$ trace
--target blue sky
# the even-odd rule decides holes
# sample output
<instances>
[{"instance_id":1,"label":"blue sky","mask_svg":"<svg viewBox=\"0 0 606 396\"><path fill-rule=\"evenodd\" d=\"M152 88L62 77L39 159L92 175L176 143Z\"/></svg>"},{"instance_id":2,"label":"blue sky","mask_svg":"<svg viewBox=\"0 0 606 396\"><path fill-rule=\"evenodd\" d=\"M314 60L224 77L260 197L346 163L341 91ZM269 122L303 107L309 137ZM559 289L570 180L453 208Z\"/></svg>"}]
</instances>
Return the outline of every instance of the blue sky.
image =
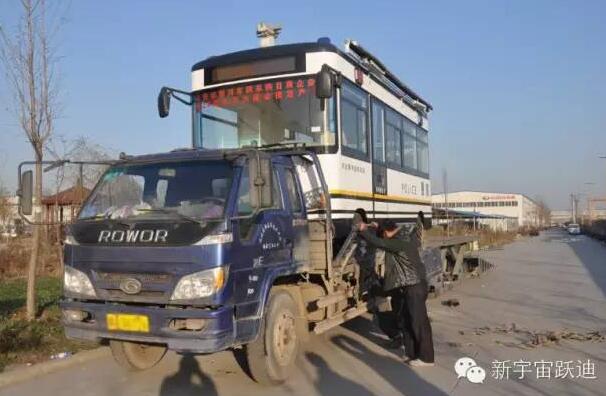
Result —
<instances>
[{"instance_id":1,"label":"blue sky","mask_svg":"<svg viewBox=\"0 0 606 396\"><path fill-rule=\"evenodd\" d=\"M158 119L154 103L161 85L190 88L190 65L209 56L258 46L254 28L258 21L281 22L284 28L279 43L313 41L324 35L340 46L346 38L354 38L383 60L394 73L432 103L430 140L431 172L434 192L442 190L442 170L447 168L449 190L514 191L545 198L553 209L567 208L571 191L606 195L606 160L598 160L598 154L606 155L606 22L606 2L522 1L410 1L338 2L316 1L297 2L173 1L72 1L66 11L67 22L59 37L63 113L56 130L65 137L88 136L93 141L118 152L139 153L163 151L190 145L190 118L184 106L175 105L170 118ZM31 158L31 152L8 109L11 101L4 75L0 76L0 180L13 189L17 162ZM10 29L17 22L18 0L5 0L0 3L0 23Z\"/></svg>"}]
</instances>

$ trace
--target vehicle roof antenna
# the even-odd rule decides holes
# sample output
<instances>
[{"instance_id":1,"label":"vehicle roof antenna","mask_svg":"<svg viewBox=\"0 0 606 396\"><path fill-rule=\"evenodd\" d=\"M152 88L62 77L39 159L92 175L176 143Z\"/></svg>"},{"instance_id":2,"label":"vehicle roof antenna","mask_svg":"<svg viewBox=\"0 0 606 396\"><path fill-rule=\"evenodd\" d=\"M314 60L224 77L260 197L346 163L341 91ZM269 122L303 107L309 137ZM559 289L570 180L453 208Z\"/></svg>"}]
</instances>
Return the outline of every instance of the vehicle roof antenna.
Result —
<instances>
[{"instance_id":1,"label":"vehicle roof antenna","mask_svg":"<svg viewBox=\"0 0 606 396\"><path fill-rule=\"evenodd\" d=\"M260 40L260 47L267 47L274 46L276 40L282 29L281 24L272 25L264 22L257 23L257 28L256 32L257 36Z\"/></svg>"}]
</instances>

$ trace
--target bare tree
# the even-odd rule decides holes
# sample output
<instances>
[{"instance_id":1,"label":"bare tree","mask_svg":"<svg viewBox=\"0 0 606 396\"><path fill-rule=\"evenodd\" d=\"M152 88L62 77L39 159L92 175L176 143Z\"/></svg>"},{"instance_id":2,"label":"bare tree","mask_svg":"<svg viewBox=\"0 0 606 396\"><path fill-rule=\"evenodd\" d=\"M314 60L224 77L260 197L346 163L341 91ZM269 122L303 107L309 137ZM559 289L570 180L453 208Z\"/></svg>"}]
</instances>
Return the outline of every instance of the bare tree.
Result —
<instances>
[{"instance_id":1,"label":"bare tree","mask_svg":"<svg viewBox=\"0 0 606 396\"><path fill-rule=\"evenodd\" d=\"M72 141L73 149L68 159L76 161L110 161L116 157L116 153L99 144L93 142L85 137L81 136ZM86 165L81 168L70 168L66 179L73 184L78 183L83 187L87 189L92 189L97 182L99 178L107 168L107 165Z\"/></svg>"},{"instance_id":2,"label":"bare tree","mask_svg":"<svg viewBox=\"0 0 606 396\"><path fill-rule=\"evenodd\" d=\"M53 159L58 161L65 158L68 158L76 148L74 144L66 139L62 136L55 136L49 140L46 150ZM64 184L66 174L65 167L61 166L54 171L54 189L53 193L54 197L54 207L49 208L52 212L54 218L56 213L61 211L59 208L59 196ZM62 225L54 219L55 224L51 227L54 229L54 237L56 244L57 256L59 260L60 273L63 272L63 251L61 243Z\"/></svg>"},{"instance_id":3,"label":"bare tree","mask_svg":"<svg viewBox=\"0 0 606 396\"><path fill-rule=\"evenodd\" d=\"M85 194L86 189L92 189L101 175L107 167L106 165L71 165L68 163L64 166L57 167L53 174L54 191L52 193L55 198L53 211L57 211L59 207L59 193L66 188L75 188L75 192L79 193L79 206L86 197ZM49 156L54 160L59 161L63 160L82 161L106 161L112 159L109 150L98 144L91 142L88 138L81 136L75 139L71 140L59 135L55 135L50 139L46 149ZM55 224L53 225L56 242L61 242L62 230L63 224L55 219ZM61 243L57 243L57 252L60 259L61 266L63 253Z\"/></svg>"},{"instance_id":4,"label":"bare tree","mask_svg":"<svg viewBox=\"0 0 606 396\"><path fill-rule=\"evenodd\" d=\"M23 14L13 35L0 26L0 58L5 67L7 78L12 90L15 106L15 112L20 128L30 143L36 160L34 193L35 211L34 218L38 223L41 219L42 179L42 163L45 145L53 133L54 123L58 116L58 90L55 73L57 61L50 43L53 33L47 30L46 0L21 0ZM28 266L26 311L28 320L34 319L36 313L35 292L36 270L39 260L44 230L39 226L35 226L34 231L31 256Z\"/></svg>"}]
</instances>

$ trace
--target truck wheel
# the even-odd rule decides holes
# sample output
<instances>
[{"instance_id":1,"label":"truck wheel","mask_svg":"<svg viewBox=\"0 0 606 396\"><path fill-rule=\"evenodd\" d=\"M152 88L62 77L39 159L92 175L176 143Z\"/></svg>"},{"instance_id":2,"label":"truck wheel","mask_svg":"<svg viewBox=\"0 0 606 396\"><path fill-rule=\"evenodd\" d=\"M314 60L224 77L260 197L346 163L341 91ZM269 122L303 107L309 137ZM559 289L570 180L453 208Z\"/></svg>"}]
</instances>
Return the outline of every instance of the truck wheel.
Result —
<instances>
[{"instance_id":1,"label":"truck wheel","mask_svg":"<svg viewBox=\"0 0 606 396\"><path fill-rule=\"evenodd\" d=\"M268 305L259 330L259 334L256 340L246 345L246 356L250 373L254 380L260 384L271 385L282 383L287 379L294 366L298 353L301 339L297 333L296 318L296 307L294 301L286 291L270 292Z\"/></svg>"},{"instance_id":2,"label":"truck wheel","mask_svg":"<svg viewBox=\"0 0 606 396\"><path fill-rule=\"evenodd\" d=\"M110 348L115 361L120 365L130 371L137 371L149 369L157 364L163 357L168 349L165 346L150 344L130 342L124 341L110 340Z\"/></svg>"}]
</instances>

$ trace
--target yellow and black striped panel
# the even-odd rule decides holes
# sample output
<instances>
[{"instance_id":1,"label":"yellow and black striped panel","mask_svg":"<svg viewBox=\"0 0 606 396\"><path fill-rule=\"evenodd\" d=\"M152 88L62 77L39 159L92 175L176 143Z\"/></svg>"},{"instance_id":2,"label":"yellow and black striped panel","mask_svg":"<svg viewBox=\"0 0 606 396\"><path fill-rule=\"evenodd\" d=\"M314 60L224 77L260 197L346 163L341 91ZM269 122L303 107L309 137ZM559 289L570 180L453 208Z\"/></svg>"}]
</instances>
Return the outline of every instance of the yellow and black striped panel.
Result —
<instances>
[{"instance_id":1,"label":"yellow and black striped panel","mask_svg":"<svg viewBox=\"0 0 606 396\"><path fill-rule=\"evenodd\" d=\"M332 198L354 199L359 200L383 202L394 203L400 203L420 205L431 205L431 200L414 197L405 196L387 195L362 192L347 190L330 190L331 199Z\"/></svg>"}]
</instances>

